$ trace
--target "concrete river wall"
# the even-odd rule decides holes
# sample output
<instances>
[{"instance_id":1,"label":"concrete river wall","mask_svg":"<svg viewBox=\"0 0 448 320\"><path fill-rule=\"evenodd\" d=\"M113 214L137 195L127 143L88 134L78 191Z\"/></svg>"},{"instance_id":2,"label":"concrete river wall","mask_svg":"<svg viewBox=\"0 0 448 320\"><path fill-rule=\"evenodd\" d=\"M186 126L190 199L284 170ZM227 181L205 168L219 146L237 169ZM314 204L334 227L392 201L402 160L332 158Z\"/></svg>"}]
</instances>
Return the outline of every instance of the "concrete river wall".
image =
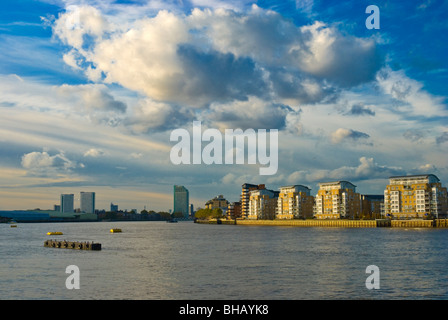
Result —
<instances>
[{"instance_id":1,"label":"concrete river wall","mask_svg":"<svg viewBox=\"0 0 448 320\"><path fill-rule=\"evenodd\" d=\"M286 226L309 227L334 227L357 228L395 227L400 228L448 228L448 219L420 220L391 220L387 219L367 220L347 220L343 219L339 220L318 220L314 219L304 220L295 219L291 220L260 220L238 219L236 220L214 219L208 220L195 220L196 223L215 224L253 225L276 226Z\"/></svg>"}]
</instances>

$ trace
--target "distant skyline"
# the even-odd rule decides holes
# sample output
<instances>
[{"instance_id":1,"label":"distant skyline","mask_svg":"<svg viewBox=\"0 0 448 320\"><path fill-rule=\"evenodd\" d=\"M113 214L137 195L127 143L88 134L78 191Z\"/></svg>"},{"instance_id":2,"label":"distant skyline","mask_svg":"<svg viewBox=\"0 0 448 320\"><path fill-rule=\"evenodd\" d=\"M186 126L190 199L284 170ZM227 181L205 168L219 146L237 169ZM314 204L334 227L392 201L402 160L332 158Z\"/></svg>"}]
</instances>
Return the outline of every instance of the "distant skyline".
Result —
<instances>
[{"instance_id":1,"label":"distant skyline","mask_svg":"<svg viewBox=\"0 0 448 320\"><path fill-rule=\"evenodd\" d=\"M365 194L382 194L390 176L431 173L437 175L445 187L448 182L448 106L448 51L446 43L448 2L439 0L416 2L390 1L329 1L307 0L279 1L229 1L173 0L165 1L7 0L0 4L0 210L40 208L47 209L59 203L60 195L95 191L96 208L108 210L111 202L124 209L173 210L173 185L185 185L195 208L203 207L206 201L221 193L230 201L238 201L242 183L264 184L271 189L297 184L308 186L315 195L319 182L346 180L356 185L359 192ZM204 128L278 129L279 159L277 175L259 176L259 165L173 165L170 161L170 132L178 128L191 129L194 120L201 120ZM365 28L366 7L373 4L380 8L381 26L379 30Z\"/></svg>"}]
</instances>

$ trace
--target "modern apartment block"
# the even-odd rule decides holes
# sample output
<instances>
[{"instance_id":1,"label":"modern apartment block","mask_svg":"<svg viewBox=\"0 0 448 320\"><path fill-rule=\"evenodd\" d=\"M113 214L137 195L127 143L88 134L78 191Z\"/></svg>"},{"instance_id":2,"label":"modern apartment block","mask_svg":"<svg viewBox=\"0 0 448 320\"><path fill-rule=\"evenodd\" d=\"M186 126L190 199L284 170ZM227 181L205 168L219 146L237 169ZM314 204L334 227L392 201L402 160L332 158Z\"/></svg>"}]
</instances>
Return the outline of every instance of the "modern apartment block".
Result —
<instances>
[{"instance_id":1,"label":"modern apartment block","mask_svg":"<svg viewBox=\"0 0 448 320\"><path fill-rule=\"evenodd\" d=\"M438 177L432 174L425 175L395 176L389 178L389 183L384 192L384 212L387 217L398 219L403 218L424 218L430 216L437 218L446 216L448 207L447 189L443 187Z\"/></svg>"},{"instance_id":2,"label":"modern apartment block","mask_svg":"<svg viewBox=\"0 0 448 320\"><path fill-rule=\"evenodd\" d=\"M276 214L276 209L278 198L279 192L270 190L264 188L250 191L249 200L249 209L247 217L249 219L274 219Z\"/></svg>"},{"instance_id":3,"label":"modern apartment block","mask_svg":"<svg viewBox=\"0 0 448 320\"><path fill-rule=\"evenodd\" d=\"M189 191L183 186L174 185L173 191L174 195L173 212L174 213L182 213L185 218L188 218L189 214Z\"/></svg>"},{"instance_id":4,"label":"modern apartment block","mask_svg":"<svg viewBox=\"0 0 448 320\"><path fill-rule=\"evenodd\" d=\"M80 208L81 212L88 213L95 213L95 192L80 192Z\"/></svg>"},{"instance_id":5,"label":"modern apartment block","mask_svg":"<svg viewBox=\"0 0 448 320\"><path fill-rule=\"evenodd\" d=\"M319 189L315 197L310 194L311 190L307 187L302 185L295 185L280 187L278 192L266 189L264 184L256 185L247 183L242 185L241 202L241 219L295 219L300 218L335 219L347 218L352 219L366 219L389 218L395 219L408 218L448 218L448 197L447 188L443 187L439 179L433 173L423 175L399 176L391 177L383 195L371 194L361 194L356 191L356 186L350 182L345 180L322 183L318 183ZM229 211L235 217L233 206Z\"/></svg>"},{"instance_id":6,"label":"modern apartment block","mask_svg":"<svg viewBox=\"0 0 448 320\"><path fill-rule=\"evenodd\" d=\"M249 204L250 192L254 190L258 190L265 189L265 185L263 184L258 185L246 183L242 185L242 191L240 200L241 204L241 218L246 219L244 218L248 218L249 212Z\"/></svg>"},{"instance_id":7,"label":"modern apartment block","mask_svg":"<svg viewBox=\"0 0 448 320\"><path fill-rule=\"evenodd\" d=\"M74 211L74 194L61 194L60 199L60 212L63 213L73 213Z\"/></svg>"},{"instance_id":8,"label":"modern apartment block","mask_svg":"<svg viewBox=\"0 0 448 320\"><path fill-rule=\"evenodd\" d=\"M314 214L317 219L329 219L350 218L356 216L361 210L361 195L356 192L356 186L347 181L338 181L334 182L320 183L318 192L315 198Z\"/></svg>"},{"instance_id":9,"label":"modern apartment block","mask_svg":"<svg viewBox=\"0 0 448 320\"><path fill-rule=\"evenodd\" d=\"M228 218L233 219L240 218L241 216L241 202L232 202L228 204L227 214Z\"/></svg>"},{"instance_id":10,"label":"modern apartment block","mask_svg":"<svg viewBox=\"0 0 448 320\"><path fill-rule=\"evenodd\" d=\"M310 193L312 191L308 187L301 185L294 185L290 186L280 187L280 190L277 202L276 217L278 219L312 218L313 214L314 198Z\"/></svg>"}]
</instances>

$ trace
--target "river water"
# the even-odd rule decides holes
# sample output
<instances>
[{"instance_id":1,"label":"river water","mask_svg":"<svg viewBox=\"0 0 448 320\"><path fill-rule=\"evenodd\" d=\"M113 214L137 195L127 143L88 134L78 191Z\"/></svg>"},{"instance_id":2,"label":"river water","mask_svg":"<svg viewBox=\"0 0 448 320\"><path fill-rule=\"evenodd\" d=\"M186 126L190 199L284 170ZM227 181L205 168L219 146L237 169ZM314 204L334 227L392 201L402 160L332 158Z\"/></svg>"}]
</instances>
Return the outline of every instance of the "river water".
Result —
<instances>
[{"instance_id":1,"label":"river water","mask_svg":"<svg viewBox=\"0 0 448 320\"><path fill-rule=\"evenodd\" d=\"M191 222L168 223L164 222L91 222L87 223L24 223L13 229L7 224L0 224L0 299L49 300L57 299L142 300L210 300L233 299L287 300L332 299L342 300L365 299L448 299L448 229L352 228L316 228L195 224ZM94 241L102 244L102 251L86 251L43 247L44 241L51 238L74 241ZM67 290L66 279L71 275L65 272L68 265L76 265L79 269L80 289ZM379 268L378 289L367 289L366 280L370 275L365 269L373 264ZM62 236L47 236L48 231L62 231ZM122 233L109 233L110 228L122 228Z\"/></svg>"}]
</instances>

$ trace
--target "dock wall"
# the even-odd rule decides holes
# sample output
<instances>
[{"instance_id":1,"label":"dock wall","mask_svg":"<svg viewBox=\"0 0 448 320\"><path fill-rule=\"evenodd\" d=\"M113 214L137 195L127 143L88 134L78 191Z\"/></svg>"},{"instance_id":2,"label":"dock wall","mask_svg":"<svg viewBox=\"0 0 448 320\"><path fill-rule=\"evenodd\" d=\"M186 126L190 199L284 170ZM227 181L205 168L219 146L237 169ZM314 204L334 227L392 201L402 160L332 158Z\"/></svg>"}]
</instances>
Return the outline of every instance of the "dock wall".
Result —
<instances>
[{"instance_id":1,"label":"dock wall","mask_svg":"<svg viewBox=\"0 0 448 320\"><path fill-rule=\"evenodd\" d=\"M353 228L370 228L383 227L406 228L448 228L448 219L422 220L390 220L386 219L370 220L316 220L312 219L306 220L300 220L296 219L288 220L251 220L247 219L235 220L220 220L212 219L210 220L196 220L196 223L213 224L253 225L262 226L284 226L307 227L330 227Z\"/></svg>"},{"instance_id":2,"label":"dock wall","mask_svg":"<svg viewBox=\"0 0 448 320\"><path fill-rule=\"evenodd\" d=\"M283 226L311 227L346 227L350 228L359 227L376 227L376 221L372 220L237 220L236 225L260 225Z\"/></svg>"},{"instance_id":3,"label":"dock wall","mask_svg":"<svg viewBox=\"0 0 448 320\"><path fill-rule=\"evenodd\" d=\"M441 228L448 228L448 219L436 219L435 222L434 227Z\"/></svg>"},{"instance_id":4,"label":"dock wall","mask_svg":"<svg viewBox=\"0 0 448 320\"><path fill-rule=\"evenodd\" d=\"M430 228L434 227L434 221L432 220L392 220L391 223L391 227L408 228Z\"/></svg>"}]
</instances>

